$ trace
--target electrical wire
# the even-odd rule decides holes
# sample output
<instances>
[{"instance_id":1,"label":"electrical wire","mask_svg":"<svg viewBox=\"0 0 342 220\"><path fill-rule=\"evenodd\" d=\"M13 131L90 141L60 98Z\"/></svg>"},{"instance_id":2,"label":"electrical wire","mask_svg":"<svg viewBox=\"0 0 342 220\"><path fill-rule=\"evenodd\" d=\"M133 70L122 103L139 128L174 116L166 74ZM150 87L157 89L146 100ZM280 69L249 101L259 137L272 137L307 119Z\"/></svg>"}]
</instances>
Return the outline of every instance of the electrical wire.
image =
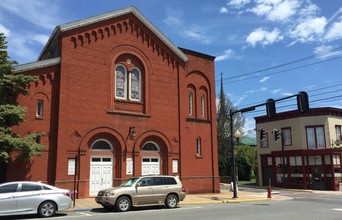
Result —
<instances>
[{"instance_id":1,"label":"electrical wire","mask_svg":"<svg viewBox=\"0 0 342 220\"><path fill-rule=\"evenodd\" d=\"M339 47L313 55L306 57L302 58L292 61L282 64L271 67L266 68L259 70L241 74L227 78L223 79L223 81L225 81L251 75L275 69L282 67L291 65L305 61L309 60L314 59L325 56L330 54L335 53L342 50L342 47ZM297 68L292 68L285 70L277 72L275 73L278 73L288 71L299 68L303 68L309 66L317 64L324 62L335 60L337 58L331 58L333 59L328 59L324 61L321 61L302 66L296 67ZM220 83L220 80L218 80L217 79L216 84ZM234 82L242 80L241 78L240 80L231 81ZM251 78L251 77L247 79L251 79L255 78L255 77ZM257 76L257 77L261 77L261 76ZM264 76L266 75L261 75Z\"/></svg>"}]
</instances>

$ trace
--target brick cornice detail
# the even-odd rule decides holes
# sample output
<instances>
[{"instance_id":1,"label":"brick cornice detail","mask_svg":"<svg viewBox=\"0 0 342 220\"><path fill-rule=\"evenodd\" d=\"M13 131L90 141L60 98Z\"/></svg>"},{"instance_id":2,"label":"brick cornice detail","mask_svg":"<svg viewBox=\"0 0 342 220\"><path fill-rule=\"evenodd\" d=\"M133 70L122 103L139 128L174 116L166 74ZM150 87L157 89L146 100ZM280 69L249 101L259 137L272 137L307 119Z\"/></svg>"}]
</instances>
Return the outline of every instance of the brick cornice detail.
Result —
<instances>
[{"instance_id":1,"label":"brick cornice detail","mask_svg":"<svg viewBox=\"0 0 342 220\"><path fill-rule=\"evenodd\" d=\"M69 37L74 49L85 46L83 45L94 43L98 41L103 40L114 37L117 37L123 34L129 34L133 35L144 44L149 48L151 48L153 52L157 54L157 56L162 58L163 62L165 62L174 69L179 66L179 59L176 54L172 53L170 48L165 45L151 32L149 33L145 32L145 29L140 27L141 24L139 24L131 19L127 19L112 24L110 25L104 26L95 30L90 30L86 32L76 35Z\"/></svg>"}]
</instances>

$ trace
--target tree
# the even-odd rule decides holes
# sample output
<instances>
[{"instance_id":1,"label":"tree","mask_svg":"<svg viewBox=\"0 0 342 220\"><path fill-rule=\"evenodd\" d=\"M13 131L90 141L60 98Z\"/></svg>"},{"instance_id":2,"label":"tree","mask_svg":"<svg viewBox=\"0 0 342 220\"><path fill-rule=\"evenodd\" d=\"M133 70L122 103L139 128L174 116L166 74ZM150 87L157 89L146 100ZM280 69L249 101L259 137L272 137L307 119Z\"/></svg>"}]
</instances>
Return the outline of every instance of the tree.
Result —
<instances>
[{"instance_id":1,"label":"tree","mask_svg":"<svg viewBox=\"0 0 342 220\"><path fill-rule=\"evenodd\" d=\"M257 151L255 147L254 147L243 145L244 146L239 146L236 151L236 161L238 169L238 174L239 180L241 180L250 181L255 175L255 173L257 165Z\"/></svg>"},{"instance_id":2,"label":"tree","mask_svg":"<svg viewBox=\"0 0 342 220\"><path fill-rule=\"evenodd\" d=\"M0 164L9 163L11 156L19 160L25 160L30 158L34 155L40 155L45 148L45 147L35 141L42 135L39 133L32 133L26 136L22 137L13 132L12 127L17 126L24 121L24 117L27 113L27 109L19 105L17 101L18 95L28 95L29 93L27 89L30 83L37 81L37 77L20 74L13 74L14 65L18 63L14 61L9 61L9 57L7 52L6 39L4 34L0 32Z\"/></svg>"},{"instance_id":3,"label":"tree","mask_svg":"<svg viewBox=\"0 0 342 220\"><path fill-rule=\"evenodd\" d=\"M231 110L234 111L236 110L229 98L225 95L223 90L222 73L221 76L221 81L220 96L218 105L217 120L217 135L218 145L219 175L222 177L227 176L231 174L231 163L230 159L231 157L231 153L230 132L230 122L229 113ZM241 131L244 125L245 119L239 114L234 114L233 123L233 133L238 130Z\"/></svg>"}]
</instances>

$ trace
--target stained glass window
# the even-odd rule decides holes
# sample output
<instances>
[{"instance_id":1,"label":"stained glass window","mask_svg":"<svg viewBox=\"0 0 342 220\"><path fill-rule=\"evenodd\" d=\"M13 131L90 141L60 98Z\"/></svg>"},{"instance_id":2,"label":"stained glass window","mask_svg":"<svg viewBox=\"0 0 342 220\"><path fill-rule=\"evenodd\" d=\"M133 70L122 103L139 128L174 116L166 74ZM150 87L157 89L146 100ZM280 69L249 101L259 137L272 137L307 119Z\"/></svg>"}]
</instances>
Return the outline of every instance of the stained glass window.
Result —
<instances>
[{"instance_id":1,"label":"stained glass window","mask_svg":"<svg viewBox=\"0 0 342 220\"><path fill-rule=\"evenodd\" d=\"M141 75L139 69L135 68L133 68L130 73L130 98L131 100L135 100L140 101L141 99Z\"/></svg>"},{"instance_id":2,"label":"stained glass window","mask_svg":"<svg viewBox=\"0 0 342 220\"><path fill-rule=\"evenodd\" d=\"M115 80L116 89L115 94L116 98L122 98L122 99L126 98L127 88L127 82L126 80L127 76L127 72L125 67L121 65L117 65L115 73L116 73L116 82Z\"/></svg>"}]
</instances>

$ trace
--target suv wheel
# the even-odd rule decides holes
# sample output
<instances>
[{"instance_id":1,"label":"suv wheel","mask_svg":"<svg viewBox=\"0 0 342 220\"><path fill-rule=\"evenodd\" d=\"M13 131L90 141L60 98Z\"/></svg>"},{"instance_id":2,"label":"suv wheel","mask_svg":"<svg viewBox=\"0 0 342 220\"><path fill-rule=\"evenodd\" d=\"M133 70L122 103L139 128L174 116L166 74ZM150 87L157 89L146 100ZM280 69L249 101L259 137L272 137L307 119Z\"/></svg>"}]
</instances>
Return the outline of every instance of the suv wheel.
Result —
<instances>
[{"instance_id":1,"label":"suv wheel","mask_svg":"<svg viewBox=\"0 0 342 220\"><path fill-rule=\"evenodd\" d=\"M116 203L116 207L119 211L124 212L129 210L131 206L131 201L127 196L123 196L119 198L118 199Z\"/></svg>"},{"instance_id":2,"label":"suv wheel","mask_svg":"<svg viewBox=\"0 0 342 220\"><path fill-rule=\"evenodd\" d=\"M171 194L167 196L165 203L168 208L176 208L178 204L178 199L176 195L172 194Z\"/></svg>"}]
</instances>

